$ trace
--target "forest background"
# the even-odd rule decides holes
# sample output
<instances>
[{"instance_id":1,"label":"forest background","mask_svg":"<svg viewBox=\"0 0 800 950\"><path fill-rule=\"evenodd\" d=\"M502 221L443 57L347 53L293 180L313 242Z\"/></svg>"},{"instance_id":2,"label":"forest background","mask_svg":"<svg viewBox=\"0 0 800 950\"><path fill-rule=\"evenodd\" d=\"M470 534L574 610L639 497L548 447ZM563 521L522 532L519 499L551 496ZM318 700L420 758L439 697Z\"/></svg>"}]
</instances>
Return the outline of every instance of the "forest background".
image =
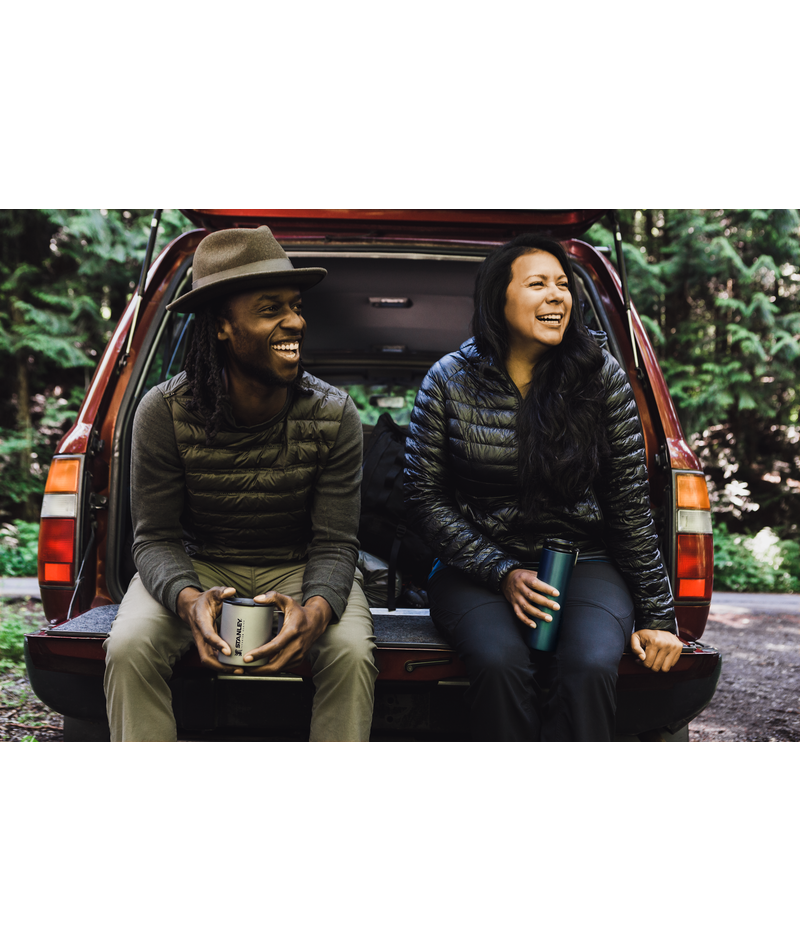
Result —
<instances>
[{"instance_id":1,"label":"forest background","mask_svg":"<svg viewBox=\"0 0 800 950\"><path fill-rule=\"evenodd\" d=\"M716 588L733 590L798 591L800 586L800 217L797 209L766 210L718 209L670 210L634 209L618 211L631 296L650 336L689 442L703 461L709 485L714 520ZM39 508L50 461L61 435L68 429L111 332L135 288L149 233L152 210L0 210L0 575L35 575ZM194 226L177 210L165 210L161 217L156 254L176 235ZM595 225L583 239L598 246L613 248L613 238L605 223Z\"/></svg>"}]
</instances>

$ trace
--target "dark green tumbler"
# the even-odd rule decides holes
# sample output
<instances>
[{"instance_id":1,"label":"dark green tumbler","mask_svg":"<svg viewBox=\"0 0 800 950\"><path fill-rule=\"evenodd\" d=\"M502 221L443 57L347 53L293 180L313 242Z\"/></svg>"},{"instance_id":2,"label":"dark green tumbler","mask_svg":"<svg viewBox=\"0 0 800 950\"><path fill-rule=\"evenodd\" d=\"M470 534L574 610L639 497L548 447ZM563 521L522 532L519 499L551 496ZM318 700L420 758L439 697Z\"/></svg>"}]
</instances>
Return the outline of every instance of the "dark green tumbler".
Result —
<instances>
[{"instance_id":1,"label":"dark green tumbler","mask_svg":"<svg viewBox=\"0 0 800 950\"><path fill-rule=\"evenodd\" d=\"M577 561L579 550L573 543L559 539L549 539L544 544L537 574L538 578L559 591L559 597L549 597L563 608L563 604L574 566ZM541 607L545 612L549 612L553 619L549 622L536 618L536 628L527 628L528 646L533 649L545 652L555 652L562 611L551 611L545 607Z\"/></svg>"}]
</instances>

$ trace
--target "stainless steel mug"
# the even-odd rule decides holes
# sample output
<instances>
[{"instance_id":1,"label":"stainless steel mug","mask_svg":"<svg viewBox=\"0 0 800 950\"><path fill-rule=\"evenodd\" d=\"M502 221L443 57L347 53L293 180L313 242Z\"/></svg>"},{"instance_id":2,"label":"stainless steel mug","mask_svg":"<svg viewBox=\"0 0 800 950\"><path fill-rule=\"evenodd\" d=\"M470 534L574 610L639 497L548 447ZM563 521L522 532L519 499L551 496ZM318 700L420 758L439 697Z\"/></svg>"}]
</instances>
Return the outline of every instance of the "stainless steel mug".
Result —
<instances>
[{"instance_id":1,"label":"stainless steel mug","mask_svg":"<svg viewBox=\"0 0 800 950\"><path fill-rule=\"evenodd\" d=\"M243 598L234 598L223 601L219 627L219 636L231 647L231 654L227 656L219 650L218 658L221 663L226 665L249 668L255 668L267 664L267 659L258 660L245 664L243 657L273 638L274 605L256 604L254 600Z\"/></svg>"},{"instance_id":2,"label":"stainless steel mug","mask_svg":"<svg viewBox=\"0 0 800 950\"><path fill-rule=\"evenodd\" d=\"M563 604L574 566L577 561L579 550L573 543L559 539L549 539L544 544L537 574L538 578L559 591L559 596L548 597L563 608ZM528 644L530 648L546 652L554 652L556 648L562 610L557 611L542 607L545 612L549 612L553 619L549 622L536 618L536 628L527 628Z\"/></svg>"}]
</instances>

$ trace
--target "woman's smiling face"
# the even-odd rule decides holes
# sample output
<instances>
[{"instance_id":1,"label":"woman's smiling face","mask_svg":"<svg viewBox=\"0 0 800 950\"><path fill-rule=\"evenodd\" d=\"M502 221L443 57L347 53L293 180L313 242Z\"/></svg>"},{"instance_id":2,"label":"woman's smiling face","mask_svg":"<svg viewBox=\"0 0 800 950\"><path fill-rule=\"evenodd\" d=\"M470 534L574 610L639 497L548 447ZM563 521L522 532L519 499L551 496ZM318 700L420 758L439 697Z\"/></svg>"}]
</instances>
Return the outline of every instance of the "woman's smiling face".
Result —
<instances>
[{"instance_id":1,"label":"woman's smiling face","mask_svg":"<svg viewBox=\"0 0 800 950\"><path fill-rule=\"evenodd\" d=\"M558 259L548 252L536 250L516 257L512 265L512 277L507 289L505 312L509 341L509 354L536 362L548 349L561 343L569 322L572 308L572 300L567 277Z\"/></svg>"}]
</instances>

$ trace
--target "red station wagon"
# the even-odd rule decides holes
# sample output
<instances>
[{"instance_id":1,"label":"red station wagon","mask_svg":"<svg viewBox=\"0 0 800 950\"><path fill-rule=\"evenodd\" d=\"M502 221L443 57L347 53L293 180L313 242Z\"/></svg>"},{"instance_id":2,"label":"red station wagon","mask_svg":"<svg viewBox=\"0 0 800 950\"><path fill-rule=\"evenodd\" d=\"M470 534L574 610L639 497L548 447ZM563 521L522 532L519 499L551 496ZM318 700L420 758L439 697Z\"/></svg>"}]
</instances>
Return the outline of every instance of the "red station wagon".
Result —
<instances>
[{"instance_id":1,"label":"red station wagon","mask_svg":"<svg viewBox=\"0 0 800 950\"><path fill-rule=\"evenodd\" d=\"M135 297L125 310L95 372L76 421L61 442L49 472L42 509L38 567L42 604L50 626L26 637L26 662L33 689L42 701L65 716L65 741L108 739L103 682L103 643L133 573L129 478L132 422L140 400L150 388L181 371L194 316L168 312L165 305L191 288L193 253L204 236L219 228L269 226L297 266L325 266L329 277L303 297L307 329L302 361L309 372L351 393L362 415L366 447L378 415L387 411L399 426L407 424L414 396L430 365L468 339L475 271L487 252L520 233L534 231L564 242L575 269L587 326L607 333L609 349L630 377L644 431L653 514L674 593L683 655L669 674L651 673L626 652L618 669L617 738L662 741L688 738L688 722L709 705L722 667L717 651L700 643L709 611L713 574L710 505L701 466L685 438L654 352L621 278L605 252L578 239L608 211L398 210L190 210L183 212L197 227L174 240L149 267L138 311ZM408 576L396 606L373 606L379 669L372 734L374 739L466 739L465 668L431 623L424 597ZM177 664L171 683L179 736L188 739L252 738L307 738L313 688L306 666L272 677L221 675L202 668L194 647Z\"/></svg>"}]
</instances>

